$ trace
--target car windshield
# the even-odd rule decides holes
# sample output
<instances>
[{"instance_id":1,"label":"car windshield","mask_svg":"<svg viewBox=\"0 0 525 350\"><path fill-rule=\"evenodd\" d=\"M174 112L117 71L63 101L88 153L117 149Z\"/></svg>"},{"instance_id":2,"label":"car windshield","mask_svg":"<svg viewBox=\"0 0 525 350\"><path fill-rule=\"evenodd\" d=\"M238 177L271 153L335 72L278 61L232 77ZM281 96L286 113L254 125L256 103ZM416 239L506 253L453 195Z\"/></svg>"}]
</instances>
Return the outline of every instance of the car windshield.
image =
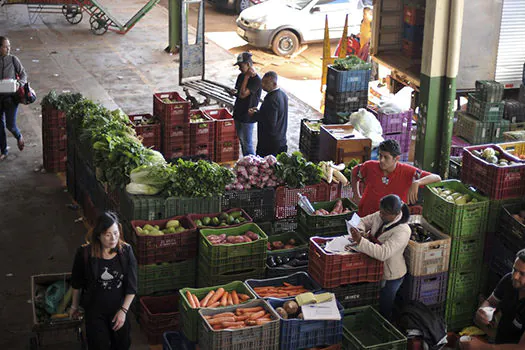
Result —
<instances>
[{"instance_id":1,"label":"car windshield","mask_svg":"<svg viewBox=\"0 0 525 350\"><path fill-rule=\"evenodd\" d=\"M309 4L312 0L286 0L286 6L287 6L293 9L301 10Z\"/></svg>"}]
</instances>

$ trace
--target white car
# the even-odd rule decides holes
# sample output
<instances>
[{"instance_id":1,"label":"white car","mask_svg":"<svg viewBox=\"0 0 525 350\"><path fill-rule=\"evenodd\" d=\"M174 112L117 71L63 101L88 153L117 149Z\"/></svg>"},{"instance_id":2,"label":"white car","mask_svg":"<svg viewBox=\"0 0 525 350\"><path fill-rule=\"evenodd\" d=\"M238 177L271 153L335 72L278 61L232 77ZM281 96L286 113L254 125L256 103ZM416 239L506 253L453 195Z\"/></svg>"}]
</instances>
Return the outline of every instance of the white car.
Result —
<instances>
[{"instance_id":1,"label":"white car","mask_svg":"<svg viewBox=\"0 0 525 350\"><path fill-rule=\"evenodd\" d=\"M348 35L359 33L364 7L371 7L372 0L271 0L261 4L250 7L241 12L237 20L237 34L251 45L262 48L271 48L275 54L282 56L288 56L297 51L301 44L311 42L322 41L324 37L325 18L328 16L330 39L337 39L341 37L345 21L345 17L348 13L349 22Z\"/></svg>"}]
</instances>

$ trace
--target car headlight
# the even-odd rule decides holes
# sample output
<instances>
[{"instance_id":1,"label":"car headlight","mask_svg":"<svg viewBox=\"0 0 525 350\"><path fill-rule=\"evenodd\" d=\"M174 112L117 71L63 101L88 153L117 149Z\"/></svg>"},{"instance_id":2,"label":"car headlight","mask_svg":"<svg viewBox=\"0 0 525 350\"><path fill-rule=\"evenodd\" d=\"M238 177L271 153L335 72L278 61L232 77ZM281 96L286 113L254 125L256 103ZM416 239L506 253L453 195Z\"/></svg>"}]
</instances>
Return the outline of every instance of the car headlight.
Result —
<instances>
[{"instance_id":1,"label":"car headlight","mask_svg":"<svg viewBox=\"0 0 525 350\"><path fill-rule=\"evenodd\" d=\"M248 25L252 28L261 30L265 30L267 27L266 23L262 22L252 22Z\"/></svg>"}]
</instances>

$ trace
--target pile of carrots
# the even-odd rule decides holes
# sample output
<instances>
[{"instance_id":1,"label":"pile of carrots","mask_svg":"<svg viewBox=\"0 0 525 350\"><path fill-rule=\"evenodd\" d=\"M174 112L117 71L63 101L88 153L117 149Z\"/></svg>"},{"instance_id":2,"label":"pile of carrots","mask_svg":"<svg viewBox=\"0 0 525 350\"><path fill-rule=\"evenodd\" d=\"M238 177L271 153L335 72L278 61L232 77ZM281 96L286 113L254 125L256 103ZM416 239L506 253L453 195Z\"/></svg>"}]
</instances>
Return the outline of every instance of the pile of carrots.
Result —
<instances>
[{"instance_id":1,"label":"pile of carrots","mask_svg":"<svg viewBox=\"0 0 525 350\"><path fill-rule=\"evenodd\" d=\"M261 297L266 297L283 298L298 295L309 291L301 285L296 286L289 283L283 282L283 286L275 286L255 287L253 288L256 293Z\"/></svg>"},{"instance_id":2,"label":"pile of carrots","mask_svg":"<svg viewBox=\"0 0 525 350\"><path fill-rule=\"evenodd\" d=\"M272 321L272 317L261 305L256 307L244 308L238 308L233 312L227 312L221 313L211 316L204 316L207 323L215 330L232 329L236 329L254 326L259 326Z\"/></svg>"},{"instance_id":3,"label":"pile of carrots","mask_svg":"<svg viewBox=\"0 0 525 350\"><path fill-rule=\"evenodd\" d=\"M222 287L215 290L217 291L211 290L201 301L193 294L186 290L186 297L189 303L191 308L195 308L206 307L211 308L228 306L229 305L237 305L245 302L250 299L249 295L238 293L234 290L230 292L226 291Z\"/></svg>"}]
</instances>

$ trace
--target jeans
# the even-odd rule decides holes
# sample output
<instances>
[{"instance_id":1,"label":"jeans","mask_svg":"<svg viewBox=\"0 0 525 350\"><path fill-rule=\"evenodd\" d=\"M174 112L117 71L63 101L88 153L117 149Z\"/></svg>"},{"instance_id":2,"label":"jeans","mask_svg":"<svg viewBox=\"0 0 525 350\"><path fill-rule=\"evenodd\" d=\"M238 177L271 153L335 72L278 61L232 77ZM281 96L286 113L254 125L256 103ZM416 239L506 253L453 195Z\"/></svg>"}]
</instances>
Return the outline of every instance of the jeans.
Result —
<instances>
[{"instance_id":1,"label":"jeans","mask_svg":"<svg viewBox=\"0 0 525 350\"><path fill-rule=\"evenodd\" d=\"M243 156L251 155L255 154L253 143L253 133L254 123L246 123L235 121L235 125L236 131L240 141Z\"/></svg>"},{"instance_id":2,"label":"jeans","mask_svg":"<svg viewBox=\"0 0 525 350\"><path fill-rule=\"evenodd\" d=\"M389 320L391 319L393 306L397 293L404 279L404 276L400 278L395 280L388 280L384 281L385 285L382 288L380 292L380 298L379 302L380 306L380 312L382 316Z\"/></svg>"},{"instance_id":3,"label":"jeans","mask_svg":"<svg viewBox=\"0 0 525 350\"><path fill-rule=\"evenodd\" d=\"M13 135L19 141L21 134L16 124L16 119L18 107L18 103L15 102L9 97L0 100L0 150L1 154L7 154L7 137L5 129L7 128Z\"/></svg>"}]
</instances>

